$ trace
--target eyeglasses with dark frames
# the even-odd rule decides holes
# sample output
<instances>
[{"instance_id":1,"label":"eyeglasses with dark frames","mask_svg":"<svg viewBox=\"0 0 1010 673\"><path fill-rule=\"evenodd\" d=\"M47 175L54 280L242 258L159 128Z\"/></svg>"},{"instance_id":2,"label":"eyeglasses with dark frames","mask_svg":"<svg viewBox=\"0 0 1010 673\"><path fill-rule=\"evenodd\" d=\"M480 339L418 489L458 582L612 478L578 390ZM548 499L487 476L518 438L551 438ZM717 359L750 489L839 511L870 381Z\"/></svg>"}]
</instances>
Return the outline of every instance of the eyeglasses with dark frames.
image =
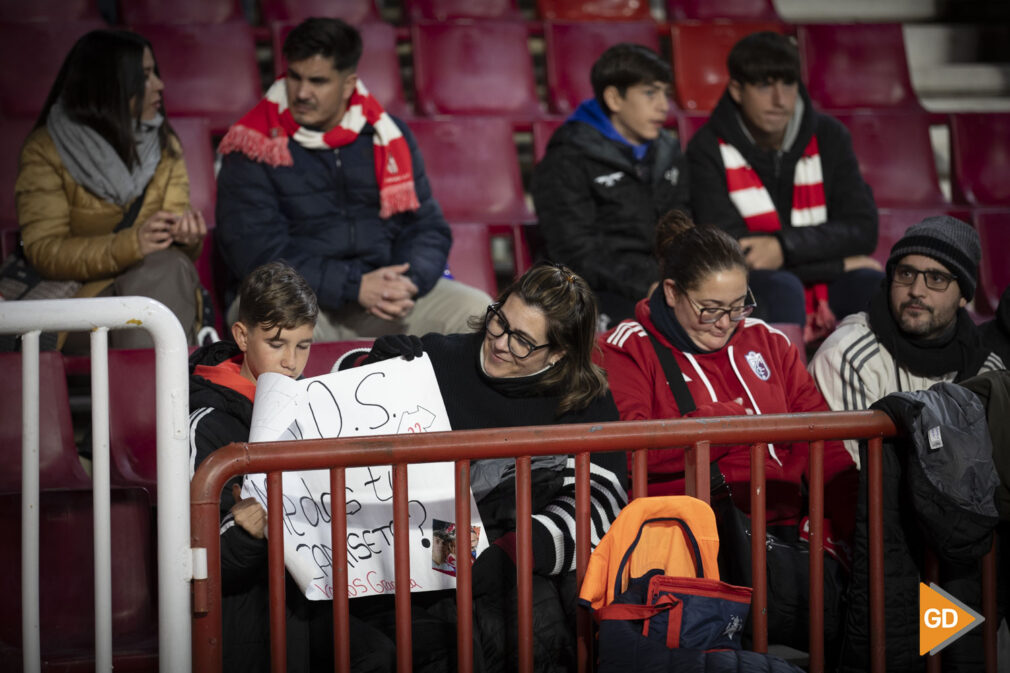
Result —
<instances>
[{"instance_id":1,"label":"eyeglasses with dark frames","mask_svg":"<svg viewBox=\"0 0 1010 673\"><path fill-rule=\"evenodd\" d=\"M921 270L909 265L899 264L895 266L892 279L894 283L904 286L909 286L913 285L920 274L922 275L927 288L934 291L941 292L946 291L950 285L952 281L956 280L958 276L937 270Z\"/></svg>"},{"instance_id":2,"label":"eyeglasses with dark frames","mask_svg":"<svg viewBox=\"0 0 1010 673\"><path fill-rule=\"evenodd\" d=\"M495 338L499 338L504 334L508 334L507 343L509 352L518 359L525 359L537 350L549 347L550 343L538 345L533 344L529 339L511 330L507 319L501 314L499 304L492 304L488 306L485 321L485 328L488 334Z\"/></svg>"},{"instance_id":3,"label":"eyeglasses with dark frames","mask_svg":"<svg viewBox=\"0 0 1010 673\"><path fill-rule=\"evenodd\" d=\"M751 302L740 306L735 306L727 308L709 307L704 307L695 302L686 292L684 293L694 309L698 312L700 322L704 324L713 324L718 322L725 315L729 315L731 322L739 322L751 314L757 306L754 296L749 286L747 292L747 297Z\"/></svg>"}]
</instances>

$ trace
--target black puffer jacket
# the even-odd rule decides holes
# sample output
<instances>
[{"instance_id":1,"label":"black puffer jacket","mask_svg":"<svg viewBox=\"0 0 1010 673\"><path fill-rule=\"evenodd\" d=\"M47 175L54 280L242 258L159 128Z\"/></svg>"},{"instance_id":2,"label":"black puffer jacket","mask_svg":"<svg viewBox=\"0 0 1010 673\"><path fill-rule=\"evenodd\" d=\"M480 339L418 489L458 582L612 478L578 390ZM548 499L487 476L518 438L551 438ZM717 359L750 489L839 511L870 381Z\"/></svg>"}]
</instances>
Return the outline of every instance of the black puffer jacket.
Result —
<instances>
[{"instance_id":1,"label":"black puffer jacket","mask_svg":"<svg viewBox=\"0 0 1010 673\"><path fill-rule=\"evenodd\" d=\"M934 548L940 561L940 586L976 611L980 610L979 558L991 548L993 530L998 520L995 499L997 479L991 456L991 443L984 409L977 396L958 385L939 382L928 391L892 394L872 406L889 413L903 434L884 443L883 457L885 640L887 670L923 671L926 661L918 653L919 622L918 601L924 548ZM869 671L869 610L867 470L861 472L849 602L840 671ZM982 663L981 633L977 628L946 648L943 653L943 671L979 671ZM862 466L868 464L865 442L861 447Z\"/></svg>"},{"instance_id":2,"label":"black puffer jacket","mask_svg":"<svg viewBox=\"0 0 1010 673\"><path fill-rule=\"evenodd\" d=\"M361 275L382 266L410 262L407 274L419 289L420 296L428 292L443 273L451 243L451 231L433 197L422 158L412 134L402 122L394 119L410 147L416 191L421 209L384 219L379 217L379 193L374 165L373 128L367 124L355 141L336 150L309 150L292 140L287 141L294 165L274 167L255 161L236 151L225 155L218 178L215 233L221 253L234 280L242 278L263 263L283 258L309 282L323 308L335 310L348 301L357 301Z\"/></svg>"},{"instance_id":3,"label":"black puffer jacket","mask_svg":"<svg viewBox=\"0 0 1010 673\"><path fill-rule=\"evenodd\" d=\"M656 220L670 210L688 208L686 162L677 142L668 132L662 131L640 163L634 159L631 147L605 137L589 124L572 120L556 130L549 143L546 154L534 170L531 189L548 260L568 265L583 277L595 291L606 291L634 300L645 297L650 285L658 279L658 265L653 253Z\"/></svg>"},{"instance_id":4,"label":"black puffer jacket","mask_svg":"<svg viewBox=\"0 0 1010 673\"><path fill-rule=\"evenodd\" d=\"M761 179L777 209L782 229L776 234L780 241L785 259L783 268L795 273L804 283L829 281L842 274L844 257L871 254L876 247L878 222L877 211L870 188L862 179L848 130L834 118L815 111L802 83L799 90L805 107L797 138L787 151L761 150L746 136L739 120L738 107L727 92L723 95L708 121L692 138L686 151L691 180L691 207L697 223L717 225L738 239L750 234L743 219L729 197L725 167L718 145L719 138L736 147ZM818 226L792 227L791 220L795 166L815 133L818 141L827 210L827 222Z\"/></svg>"}]
</instances>

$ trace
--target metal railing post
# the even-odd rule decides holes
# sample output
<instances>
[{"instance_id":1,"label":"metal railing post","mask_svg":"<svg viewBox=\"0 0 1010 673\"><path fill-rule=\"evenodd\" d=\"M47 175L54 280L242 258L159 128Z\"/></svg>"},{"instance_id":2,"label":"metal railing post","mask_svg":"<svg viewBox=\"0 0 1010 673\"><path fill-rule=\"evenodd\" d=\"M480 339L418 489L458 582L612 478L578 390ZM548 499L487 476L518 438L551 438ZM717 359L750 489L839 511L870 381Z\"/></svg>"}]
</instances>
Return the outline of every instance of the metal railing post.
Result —
<instances>
[{"instance_id":1,"label":"metal railing post","mask_svg":"<svg viewBox=\"0 0 1010 673\"><path fill-rule=\"evenodd\" d=\"M111 512L110 447L108 357L108 329L100 326L91 332L92 446L92 486L94 533L94 558L96 671L111 672L113 663L112 640Z\"/></svg>"},{"instance_id":2,"label":"metal railing post","mask_svg":"<svg viewBox=\"0 0 1010 673\"><path fill-rule=\"evenodd\" d=\"M101 298L0 302L0 334L24 334L22 343L27 367L23 373L23 388L28 404L25 411L34 413L34 429L28 427L28 413L24 417L25 442L35 442L32 450L25 443L23 451L26 457L22 491L22 551L24 640L26 661L40 658L38 600L38 334L43 331L89 331L103 327L114 329L146 329L153 337L156 360L157 469L158 477L158 591L159 667L162 673L175 673L189 670L192 662L190 607L190 581L192 577L192 555L189 536L190 524L186 502L189 488L188 437L188 352L185 334L175 315L159 301L141 297ZM32 387L37 392L32 396L27 395Z\"/></svg>"},{"instance_id":3,"label":"metal railing post","mask_svg":"<svg viewBox=\"0 0 1010 673\"><path fill-rule=\"evenodd\" d=\"M39 542L39 459L39 341L40 331L35 330L24 333L22 340L22 509L21 517L22 533L22 638L24 669L26 673L38 673L41 669L39 590L40 575L39 570L40 547Z\"/></svg>"}]
</instances>

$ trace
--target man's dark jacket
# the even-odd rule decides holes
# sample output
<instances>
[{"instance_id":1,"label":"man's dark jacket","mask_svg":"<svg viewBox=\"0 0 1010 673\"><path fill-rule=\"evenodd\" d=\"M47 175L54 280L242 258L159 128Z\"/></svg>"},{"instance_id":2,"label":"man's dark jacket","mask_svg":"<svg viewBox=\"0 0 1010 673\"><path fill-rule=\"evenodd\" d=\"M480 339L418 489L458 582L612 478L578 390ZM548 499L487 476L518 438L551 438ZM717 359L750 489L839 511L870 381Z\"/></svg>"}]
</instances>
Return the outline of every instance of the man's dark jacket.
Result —
<instances>
[{"instance_id":1,"label":"man's dark jacket","mask_svg":"<svg viewBox=\"0 0 1010 673\"><path fill-rule=\"evenodd\" d=\"M919 623L918 602L920 581L924 581L923 554L926 547L933 549L939 560L941 587L979 612L981 595L978 559L990 548L998 519L995 498L998 483L985 407L976 395L960 385L939 382L927 391L892 393L873 405L893 417L900 436L884 441L882 454L884 527L885 643L887 671L924 671L926 662L918 653ZM860 475L852 573L840 672L869 671L869 598L867 468ZM943 653L943 671L981 671L981 632L977 628L946 648ZM865 442L860 449L862 466L869 465Z\"/></svg>"},{"instance_id":2,"label":"man's dark jacket","mask_svg":"<svg viewBox=\"0 0 1010 673\"><path fill-rule=\"evenodd\" d=\"M410 147L419 210L397 214L387 220L379 217L379 192L375 169L372 126L367 124L354 142L335 150L310 150L288 139L293 166L273 166L253 160L238 151L224 156L218 179L215 241L233 279L242 279L262 263L282 259L292 265L313 288L322 307L331 310L358 299L361 275L379 267L410 262L407 274L424 296L443 274L451 244L451 232L432 193L414 136L402 122L393 118Z\"/></svg>"},{"instance_id":3,"label":"man's dark jacket","mask_svg":"<svg viewBox=\"0 0 1010 673\"><path fill-rule=\"evenodd\" d=\"M738 149L760 178L775 205L782 228L776 235L781 243L784 259L783 268L794 273L805 283L830 281L842 274L844 257L873 254L877 243L878 216L871 189L863 180L847 129L834 118L815 111L802 83L799 92L804 102L804 111L797 138L786 152L760 149L748 137L741 124L739 108L726 91L708 121L692 138L687 149L691 191L691 207L697 224L715 224L737 238L752 234L729 197L725 168L718 145L719 138ZM827 210L827 222L817 226L793 227L791 221L795 167L814 134L818 142Z\"/></svg>"},{"instance_id":4,"label":"man's dark jacket","mask_svg":"<svg viewBox=\"0 0 1010 673\"><path fill-rule=\"evenodd\" d=\"M557 129L550 140L545 156L534 169L531 188L547 259L568 265L583 277L594 290L609 292L634 300L645 297L651 284L659 279L658 266L654 253L655 225L659 217L673 209L687 209L688 198L686 162L676 140L664 130L652 143L642 161L635 161L631 146L607 138L592 126L584 122L570 121Z\"/></svg>"}]
</instances>

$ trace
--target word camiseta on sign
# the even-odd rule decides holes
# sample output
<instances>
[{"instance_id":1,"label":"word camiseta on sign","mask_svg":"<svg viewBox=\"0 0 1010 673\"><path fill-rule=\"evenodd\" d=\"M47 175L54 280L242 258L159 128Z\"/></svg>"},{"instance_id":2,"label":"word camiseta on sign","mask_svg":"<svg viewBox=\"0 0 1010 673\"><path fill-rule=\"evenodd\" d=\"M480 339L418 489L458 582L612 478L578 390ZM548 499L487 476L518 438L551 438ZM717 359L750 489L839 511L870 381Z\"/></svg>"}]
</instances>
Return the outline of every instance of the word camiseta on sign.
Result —
<instances>
[{"instance_id":1,"label":"word camiseta on sign","mask_svg":"<svg viewBox=\"0 0 1010 673\"><path fill-rule=\"evenodd\" d=\"M258 378L250 435L250 442L283 441L442 431L452 430L429 358L423 356L408 362L399 358L299 381L268 372ZM394 592L395 587L391 465L345 469L346 480L348 596L355 597ZM336 589L332 581L333 548L330 526L332 497L328 470L282 473L285 566L309 600L331 600ZM408 468L410 575L412 592L455 588L454 572L446 572L446 545L455 546L447 537L447 522L454 525L454 467L452 462L411 464ZM266 474L253 474L246 477L242 497L253 497L267 507ZM487 547L476 505L471 494L471 538L478 553Z\"/></svg>"}]
</instances>

